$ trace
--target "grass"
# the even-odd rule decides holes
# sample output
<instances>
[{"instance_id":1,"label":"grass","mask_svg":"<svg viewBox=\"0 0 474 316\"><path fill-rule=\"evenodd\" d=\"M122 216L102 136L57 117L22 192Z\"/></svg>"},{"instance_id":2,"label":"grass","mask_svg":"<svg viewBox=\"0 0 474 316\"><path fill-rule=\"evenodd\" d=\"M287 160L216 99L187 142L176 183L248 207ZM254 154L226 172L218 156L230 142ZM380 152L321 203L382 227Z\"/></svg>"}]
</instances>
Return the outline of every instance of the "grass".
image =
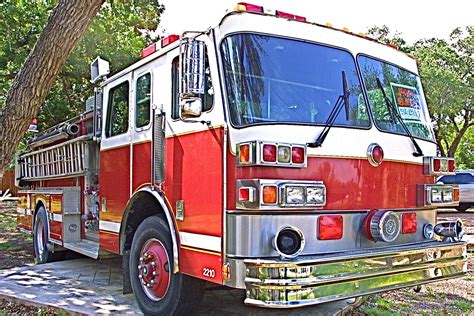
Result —
<instances>
[{"instance_id":1,"label":"grass","mask_svg":"<svg viewBox=\"0 0 474 316\"><path fill-rule=\"evenodd\" d=\"M22 246L19 245L15 243L6 241L7 242L1 242L0 245L0 251L7 251L14 252L22 250Z\"/></svg>"},{"instance_id":2,"label":"grass","mask_svg":"<svg viewBox=\"0 0 474 316\"><path fill-rule=\"evenodd\" d=\"M474 303L469 301L465 300L458 299L458 300L453 301L450 305L462 311L463 312L470 312L474 310Z\"/></svg>"},{"instance_id":3,"label":"grass","mask_svg":"<svg viewBox=\"0 0 474 316\"><path fill-rule=\"evenodd\" d=\"M370 296L367 301L370 303L366 306L364 306L361 310L364 314L371 315L384 316L395 315L399 315L401 314L395 311L396 307L394 303L387 300L383 298L376 296Z\"/></svg>"}]
</instances>

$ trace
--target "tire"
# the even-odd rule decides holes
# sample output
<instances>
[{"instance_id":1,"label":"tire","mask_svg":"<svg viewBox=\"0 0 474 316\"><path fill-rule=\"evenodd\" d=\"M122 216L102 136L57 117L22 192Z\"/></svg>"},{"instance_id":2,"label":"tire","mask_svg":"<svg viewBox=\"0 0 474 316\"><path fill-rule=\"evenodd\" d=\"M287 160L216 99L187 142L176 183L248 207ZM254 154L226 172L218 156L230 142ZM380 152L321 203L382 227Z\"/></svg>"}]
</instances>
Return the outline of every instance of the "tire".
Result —
<instances>
[{"instance_id":1,"label":"tire","mask_svg":"<svg viewBox=\"0 0 474 316\"><path fill-rule=\"evenodd\" d=\"M33 236L34 253L35 263L40 264L47 263L50 258L50 253L48 249L48 238L49 234L48 221L46 211L42 205L38 210L35 217L34 223Z\"/></svg>"},{"instance_id":2,"label":"tire","mask_svg":"<svg viewBox=\"0 0 474 316\"><path fill-rule=\"evenodd\" d=\"M457 210L461 212L464 212L468 210L471 207L468 205L460 205L456 207L456 211Z\"/></svg>"},{"instance_id":3,"label":"tire","mask_svg":"<svg viewBox=\"0 0 474 316\"><path fill-rule=\"evenodd\" d=\"M130 269L130 280L133 292L140 308L145 315L182 315L189 314L200 302L204 293L205 281L178 273L173 273L172 246L171 235L168 226L164 220L158 216L151 216L144 220L137 229L134 235L131 248L129 265Z\"/></svg>"}]
</instances>

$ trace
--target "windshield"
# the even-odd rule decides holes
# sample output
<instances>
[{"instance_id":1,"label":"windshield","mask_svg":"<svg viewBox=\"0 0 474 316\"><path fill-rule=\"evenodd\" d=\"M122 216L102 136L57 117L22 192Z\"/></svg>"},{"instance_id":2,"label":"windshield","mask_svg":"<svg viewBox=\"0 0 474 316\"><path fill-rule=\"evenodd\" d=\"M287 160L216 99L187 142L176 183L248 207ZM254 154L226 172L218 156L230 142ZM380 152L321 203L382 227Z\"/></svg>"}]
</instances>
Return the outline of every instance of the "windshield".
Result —
<instances>
[{"instance_id":1,"label":"windshield","mask_svg":"<svg viewBox=\"0 0 474 316\"><path fill-rule=\"evenodd\" d=\"M343 86L342 71L346 74L348 85L349 97L348 114L344 108L336 118L334 125L358 127L370 127L370 122L366 105L361 93L361 86L352 55L342 50L306 42L263 35L245 33L228 36L222 43L222 51L231 121L235 127L260 124L283 123L321 125L325 123L339 96L343 94Z\"/></svg>"},{"instance_id":2,"label":"windshield","mask_svg":"<svg viewBox=\"0 0 474 316\"><path fill-rule=\"evenodd\" d=\"M418 76L397 66L364 56L359 56L358 61L365 84L370 105L375 121L376 126L383 131L406 134L405 130L400 122L391 111L384 99L383 93L377 83L377 78L380 80L386 95L409 129L413 136L430 140L435 140L433 134L426 105L422 96L422 92L420 80Z\"/></svg>"}]
</instances>

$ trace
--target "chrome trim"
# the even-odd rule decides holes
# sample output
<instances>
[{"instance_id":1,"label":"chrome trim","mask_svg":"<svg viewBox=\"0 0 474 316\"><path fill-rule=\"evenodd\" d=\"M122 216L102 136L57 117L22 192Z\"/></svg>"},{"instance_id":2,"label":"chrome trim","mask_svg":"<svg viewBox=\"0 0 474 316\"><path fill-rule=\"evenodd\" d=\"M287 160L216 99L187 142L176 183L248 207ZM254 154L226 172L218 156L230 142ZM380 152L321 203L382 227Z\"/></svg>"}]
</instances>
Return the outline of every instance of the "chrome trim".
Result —
<instances>
[{"instance_id":1,"label":"chrome trim","mask_svg":"<svg viewBox=\"0 0 474 316\"><path fill-rule=\"evenodd\" d=\"M396 240L390 243L373 241L368 238L362 228L369 210L346 212L335 210L304 214L299 211L295 217L295 211L288 211L283 214L273 212L267 215L265 211L255 214L250 213L240 214L227 210L226 219L227 238L225 240L228 258L279 258L279 254L272 246L273 238L281 227L290 225L299 229L305 235L305 247L299 256L304 256L325 253L334 253L364 249L366 251L376 251L406 244L421 244L431 242L423 237L423 225L429 224L436 225L436 210L416 210L417 226L417 233L405 234L399 234ZM343 219L343 237L338 240L318 240L318 217L325 215L341 215ZM400 215L406 212L414 212L414 209L394 212Z\"/></svg>"},{"instance_id":2,"label":"chrome trim","mask_svg":"<svg viewBox=\"0 0 474 316\"><path fill-rule=\"evenodd\" d=\"M253 142L243 142L236 145L237 148L236 151L237 166L242 166L255 165L256 163L256 155L257 151L256 146L256 141L251 141ZM242 146L243 145L249 145L249 162L241 162L240 159L240 146Z\"/></svg>"},{"instance_id":3,"label":"chrome trim","mask_svg":"<svg viewBox=\"0 0 474 316\"><path fill-rule=\"evenodd\" d=\"M294 258L298 256L303 250L305 245L305 241L304 234L299 229L295 227L290 225L285 225L287 226L282 226L278 231L273 239L273 240L272 244L275 250L279 253L282 258ZM281 251L278 246L278 242L277 241L278 237L283 230L291 230L298 234L300 238L300 246L298 250L292 254L286 254Z\"/></svg>"},{"instance_id":4,"label":"chrome trim","mask_svg":"<svg viewBox=\"0 0 474 316\"><path fill-rule=\"evenodd\" d=\"M423 159L423 173L427 175L439 176L440 175L455 175L455 171L451 172L449 172L449 161L455 161L455 159L454 158L444 157L424 156ZM446 164L447 170L448 171L434 171L434 164L433 160L435 159L440 159L441 169L443 169L443 168L442 164Z\"/></svg>"},{"instance_id":5,"label":"chrome trim","mask_svg":"<svg viewBox=\"0 0 474 316\"><path fill-rule=\"evenodd\" d=\"M235 285L245 286L247 290L246 304L263 307L280 308L298 307L337 300L432 282L462 276L467 272L467 263L466 244L462 242L445 243L435 241L424 245L413 245L389 249L385 251L373 252L346 253L329 256L325 255L308 257L298 261L262 260L236 260L231 263L233 269L246 269L242 271L235 271L234 275L246 277L243 284L236 281Z\"/></svg>"},{"instance_id":6,"label":"chrome trim","mask_svg":"<svg viewBox=\"0 0 474 316\"><path fill-rule=\"evenodd\" d=\"M377 241L392 242L397 239L400 233L402 228L402 224L398 215L392 211L377 211L371 219L370 224L370 231L373 238ZM386 234L385 225L387 217L393 219L395 226L394 228L395 230L391 236Z\"/></svg>"}]
</instances>

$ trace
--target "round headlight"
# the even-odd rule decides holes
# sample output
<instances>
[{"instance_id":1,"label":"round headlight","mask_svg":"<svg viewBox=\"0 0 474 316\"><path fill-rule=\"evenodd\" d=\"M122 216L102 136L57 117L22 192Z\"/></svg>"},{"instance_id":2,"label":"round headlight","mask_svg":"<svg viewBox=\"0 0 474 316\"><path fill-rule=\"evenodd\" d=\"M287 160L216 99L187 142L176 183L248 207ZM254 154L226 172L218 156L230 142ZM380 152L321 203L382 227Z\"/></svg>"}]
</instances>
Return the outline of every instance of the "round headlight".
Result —
<instances>
[{"instance_id":1,"label":"round headlight","mask_svg":"<svg viewBox=\"0 0 474 316\"><path fill-rule=\"evenodd\" d=\"M365 231L369 239L376 241L392 242L397 238L400 233L401 229L401 225L400 220L398 215L391 211L374 210L367 216L365 225L366 227Z\"/></svg>"},{"instance_id":2,"label":"round headlight","mask_svg":"<svg viewBox=\"0 0 474 316\"><path fill-rule=\"evenodd\" d=\"M287 258L293 258L299 255L303 251L305 243L304 237L301 231L295 227L289 226L285 226L280 229L277 233L273 241L273 245L275 249L282 257Z\"/></svg>"}]
</instances>

